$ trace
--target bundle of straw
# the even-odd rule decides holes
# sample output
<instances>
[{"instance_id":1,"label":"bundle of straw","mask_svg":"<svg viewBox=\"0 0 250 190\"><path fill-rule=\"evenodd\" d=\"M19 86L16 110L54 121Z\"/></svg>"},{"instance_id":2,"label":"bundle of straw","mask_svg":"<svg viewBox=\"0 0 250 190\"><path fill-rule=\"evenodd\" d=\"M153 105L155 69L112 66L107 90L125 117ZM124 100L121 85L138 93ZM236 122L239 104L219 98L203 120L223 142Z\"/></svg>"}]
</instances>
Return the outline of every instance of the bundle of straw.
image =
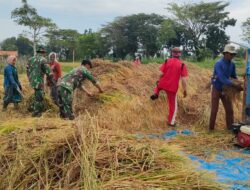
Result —
<instances>
[{"instance_id":1,"label":"bundle of straw","mask_svg":"<svg viewBox=\"0 0 250 190\"><path fill-rule=\"evenodd\" d=\"M240 100L240 92L242 91L240 91L234 87L232 86L228 86L224 85L222 89L222 92L225 97L229 99L233 102L237 102L235 101ZM238 85L242 85L243 82L238 80L239 79L231 79L234 84Z\"/></svg>"}]
</instances>

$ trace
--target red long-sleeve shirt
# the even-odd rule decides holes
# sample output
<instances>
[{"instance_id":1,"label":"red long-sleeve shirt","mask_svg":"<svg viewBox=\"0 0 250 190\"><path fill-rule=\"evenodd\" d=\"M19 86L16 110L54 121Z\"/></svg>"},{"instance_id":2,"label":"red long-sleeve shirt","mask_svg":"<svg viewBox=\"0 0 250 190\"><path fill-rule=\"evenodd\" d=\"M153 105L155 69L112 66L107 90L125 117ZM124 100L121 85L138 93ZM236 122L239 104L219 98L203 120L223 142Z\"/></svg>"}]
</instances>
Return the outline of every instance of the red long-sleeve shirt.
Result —
<instances>
[{"instance_id":1,"label":"red long-sleeve shirt","mask_svg":"<svg viewBox=\"0 0 250 190\"><path fill-rule=\"evenodd\" d=\"M163 75L160 79L158 84L158 88L163 89L167 91L173 92L177 92L179 84L179 81L180 77L184 77L188 76L188 72L185 63L182 67L182 61L176 58L169 58L166 62L161 65L160 70L161 71Z\"/></svg>"},{"instance_id":2,"label":"red long-sleeve shirt","mask_svg":"<svg viewBox=\"0 0 250 190\"><path fill-rule=\"evenodd\" d=\"M62 72L61 65L56 61L52 62L49 63L51 69L53 73L54 78L57 82L58 80L62 75Z\"/></svg>"}]
</instances>

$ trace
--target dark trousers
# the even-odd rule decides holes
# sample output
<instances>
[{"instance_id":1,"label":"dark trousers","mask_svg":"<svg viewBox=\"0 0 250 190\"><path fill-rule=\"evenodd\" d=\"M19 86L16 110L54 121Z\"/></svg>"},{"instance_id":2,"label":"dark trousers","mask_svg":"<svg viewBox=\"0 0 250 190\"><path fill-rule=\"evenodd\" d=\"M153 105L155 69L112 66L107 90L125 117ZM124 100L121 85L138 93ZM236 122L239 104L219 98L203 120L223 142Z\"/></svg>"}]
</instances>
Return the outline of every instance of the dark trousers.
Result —
<instances>
[{"instance_id":1,"label":"dark trousers","mask_svg":"<svg viewBox=\"0 0 250 190\"><path fill-rule=\"evenodd\" d=\"M50 92L51 98L52 98L54 103L57 105L58 105L58 97L57 86L53 86L50 88Z\"/></svg>"},{"instance_id":2,"label":"dark trousers","mask_svg":"<svg viewBox=\"0 0 250 190\"><path fill-rule=\"evenodd\" d=\"M220 91L218 91L213 85L211 95L211 110L209 126L209 130L213 130L215 127L215 123L218 110L219 106L219 100L221 99L222 102L225 110L226 118L226 123L227 129L231 129L231 126L234 120L234 115L233 111L232 100L226 96Z\"/></svg>"},{"instance_id":3,"label":"dark trousers","mask_svg":"<svg viewBox=\"0 0 250 190\"><path fill-rule=\"evenodd\" d=\"M17 104L22 101L22 96L20 94L13 85L6 87L5 90L5 95L3 99L3 105L6 109L8 105L10 103L12 103Z\"/></svg>"}]
</instances>

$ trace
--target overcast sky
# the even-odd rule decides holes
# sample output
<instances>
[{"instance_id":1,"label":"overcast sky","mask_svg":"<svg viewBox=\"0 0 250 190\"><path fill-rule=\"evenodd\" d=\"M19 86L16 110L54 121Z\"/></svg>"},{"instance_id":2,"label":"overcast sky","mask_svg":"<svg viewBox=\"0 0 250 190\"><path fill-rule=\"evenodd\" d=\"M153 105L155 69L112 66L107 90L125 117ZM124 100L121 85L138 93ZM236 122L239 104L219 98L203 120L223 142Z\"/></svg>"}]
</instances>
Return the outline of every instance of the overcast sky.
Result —
<instances>
[{"instance_id":1,"label":"overcast sky","mask_svg":"<svg viewBox=\"0 0 250 190\"><path fill-rule=\"evenodd\" d=\"M76 29L78 32L83 33L85 29L91 28L96 31L109 22L113 21L115 17L128 15L138 13L156 13L165 16L169 15L166 9L168 3L173 2L184 3L191 3L200 2L200 0L128 0L27 0L30 5L37 9L39 15L52 19L60 29ZM11 11L16 8L22 6L21 0L0 0L0 42L5 39L14 36L18 36L25 28L18 25L11 20ZM232 41L244 43L241 39L242 32L241 27L242 22L246 20L250 16L249 12L250 8L250 0L229 0L230 4L225 11L230 11L230 18L236 18L237 22L235 27L229 27L226 31L231 38ZM203 2L212 2L217 0L203 0Z\"/></svg>"}]
</instances>

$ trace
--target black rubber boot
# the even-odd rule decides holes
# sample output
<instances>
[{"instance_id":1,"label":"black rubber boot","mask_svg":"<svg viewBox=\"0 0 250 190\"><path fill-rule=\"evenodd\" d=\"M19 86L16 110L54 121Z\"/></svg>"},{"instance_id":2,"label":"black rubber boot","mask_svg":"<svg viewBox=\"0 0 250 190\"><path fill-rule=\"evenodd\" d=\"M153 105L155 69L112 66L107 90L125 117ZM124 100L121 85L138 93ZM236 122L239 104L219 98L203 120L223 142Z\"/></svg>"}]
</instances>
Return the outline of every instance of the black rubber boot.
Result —
<instances>
[{"instance_id":1,"label":"black rubber boot","mask_svg":"<svg viewBox=\"0 0 250 190\"><path fill-rule=\"evenodd\" d=\"M60 116L60 118L64 119L68 117L63 113L61 111Z\"/></svg>"},{"instance_id":2,"label":"black rubber boot","mask_svg":"<svg viewBox=\"0 0 250 190\"><path fill-rule=\"evenodd\" d=\"M3 106L2 110L3 112L7 111L7 108L8 104L4 103Z\"/></svg>"},{"instance_id":3,"label":"black rubber boot","mask_svg":"<svg viewBox=\"0 0 250 190\"><path fill-rule=\"evenodd\" d=\"M158 94L155 94L150 97L152 99L150 100L154 100L158 99Z\"/></svg>"},{"instance_id":4,"label":"black rubber boot","mask_svg":"<svg viewBox=\"0 0 250 190\"><path fill-rule=\"evenodd\" d=\"M70 119L68 120L74 120L75 118L74 114L70 114L68 118Z\"/></svg>"}]
</instances>

